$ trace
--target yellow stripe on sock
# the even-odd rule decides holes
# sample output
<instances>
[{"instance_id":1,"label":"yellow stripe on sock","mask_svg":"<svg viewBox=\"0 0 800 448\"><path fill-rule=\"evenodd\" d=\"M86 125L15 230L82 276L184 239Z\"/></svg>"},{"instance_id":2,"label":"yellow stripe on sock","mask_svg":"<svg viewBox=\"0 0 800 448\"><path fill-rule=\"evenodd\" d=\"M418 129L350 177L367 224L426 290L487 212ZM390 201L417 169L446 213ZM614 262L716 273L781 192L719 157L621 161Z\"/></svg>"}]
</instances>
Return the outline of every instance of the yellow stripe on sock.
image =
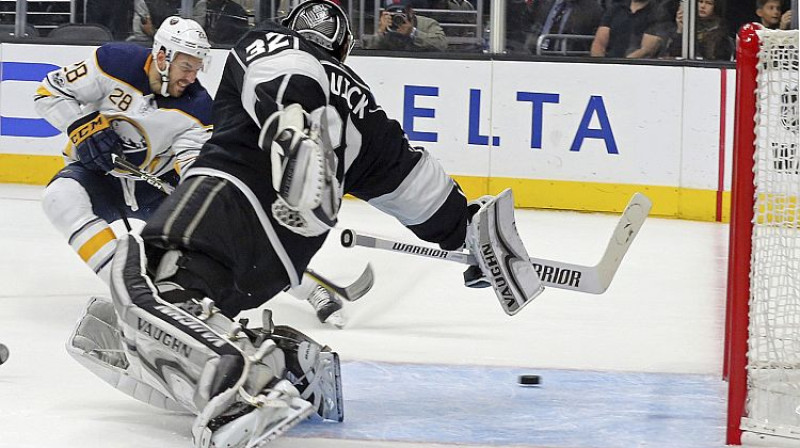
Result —
<instances>
[{"instance_id":1,"label":"yellow stripe on sock","mask_svg":"<svg viewBox=\"0 0 800 448\"><path fill-rule=\"evenodd\" d=\"M79 255L86 263L105 245L116 238L113 232L110 228L106 228L91 238L79 248L78 253Z\"/></svg>"}]
</instances>

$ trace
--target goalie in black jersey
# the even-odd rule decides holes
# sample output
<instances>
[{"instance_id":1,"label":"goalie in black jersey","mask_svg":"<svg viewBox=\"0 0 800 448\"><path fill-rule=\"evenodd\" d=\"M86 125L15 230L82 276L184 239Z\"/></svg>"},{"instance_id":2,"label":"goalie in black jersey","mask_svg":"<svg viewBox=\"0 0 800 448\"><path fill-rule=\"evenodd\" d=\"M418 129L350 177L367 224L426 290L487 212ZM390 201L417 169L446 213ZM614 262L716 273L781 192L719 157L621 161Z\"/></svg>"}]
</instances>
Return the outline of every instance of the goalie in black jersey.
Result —
<instances>
[{"instance_id":1,"label":"goalie in black jersey","mask_svg":"<svg viewBox=\"0 0 800 448\"><path fill-rule=\"evenodd\" d=\"M96 338L97 349L86 353L85 361L111 383L140 399L169 409L182 408L198 414L191 430L195 446L258 446L274 438L313 412L325 419L342 421L344 415L337 354L292 328L272 325L271 318L264 318L263 328L249 329L232 320L242 310L259 307L285 288L299 283L302 273L336 222L342 196L348 193L395 217L419 237L447 249L470 248L477 261L468 282L493 286L507 310L514 312L541 292L541 285L515 229L511 194L483 198L469 206L458 186L428 152L411 147L399 123L387 117L364 82L344 62L354 42L345 13L328 0L310 0L295 8L281 25L269 24L244 36L229 53L213 106L213 134L175 192L165 200L140 233L119 241L111 272L113 311L101 304L88 312L87 326L102 327L107 337Z\"/></svg>"}]
</instances>

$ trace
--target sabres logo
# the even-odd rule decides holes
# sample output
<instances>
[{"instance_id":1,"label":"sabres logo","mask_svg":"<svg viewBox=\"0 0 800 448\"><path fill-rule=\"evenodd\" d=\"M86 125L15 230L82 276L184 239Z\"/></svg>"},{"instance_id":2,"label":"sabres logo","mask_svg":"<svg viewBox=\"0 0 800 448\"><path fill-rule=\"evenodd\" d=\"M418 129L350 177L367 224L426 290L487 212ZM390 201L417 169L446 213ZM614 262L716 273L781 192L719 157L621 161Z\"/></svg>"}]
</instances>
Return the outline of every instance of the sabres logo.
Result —
<instances>
[{"instance_id":1,"label":"sabres logo","mask_svg":"<svg viewBox=\"0 0 800 448\"><path fill-rule=\"evenodd\" d=\"M127 160L140 168L144 168L146 164L150 161L151 146L146 132L135 122L123 116L117 116L113 117L109 117L110 125L114 131L118 134L122 142L123 152Z\"/></svg>"}]
</instances>

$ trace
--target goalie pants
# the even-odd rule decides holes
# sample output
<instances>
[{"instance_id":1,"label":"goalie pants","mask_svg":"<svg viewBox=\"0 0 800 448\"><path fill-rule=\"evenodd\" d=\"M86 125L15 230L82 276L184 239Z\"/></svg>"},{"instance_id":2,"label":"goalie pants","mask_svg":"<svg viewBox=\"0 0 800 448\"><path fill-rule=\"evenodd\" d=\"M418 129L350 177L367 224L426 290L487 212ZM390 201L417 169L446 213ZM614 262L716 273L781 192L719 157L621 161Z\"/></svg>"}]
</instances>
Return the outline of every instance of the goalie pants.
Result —
<instances>
[{"instance_id":1,"label":"goalie pants","mask_svg":"<svg viewBox=\"0 0 800 448\"><path fill-rule=\"evenodd\" d=\"M310 260L324 242L325 235L311 238L297 235L279 225L262 205L268 198L257 199L250 190L243 191L228 180L211 176L197 175L186 178L153 215L140 234L146 245L148 263L153 272L166 250L180 250L182 254L177 263L178 271L170 280L186 289L197 290L211 298L225 315L233 317L243 310L258 307L289 286L291 282L289 272L293 271L296 280L300 278Z\"/></svg>"}]
</instances>

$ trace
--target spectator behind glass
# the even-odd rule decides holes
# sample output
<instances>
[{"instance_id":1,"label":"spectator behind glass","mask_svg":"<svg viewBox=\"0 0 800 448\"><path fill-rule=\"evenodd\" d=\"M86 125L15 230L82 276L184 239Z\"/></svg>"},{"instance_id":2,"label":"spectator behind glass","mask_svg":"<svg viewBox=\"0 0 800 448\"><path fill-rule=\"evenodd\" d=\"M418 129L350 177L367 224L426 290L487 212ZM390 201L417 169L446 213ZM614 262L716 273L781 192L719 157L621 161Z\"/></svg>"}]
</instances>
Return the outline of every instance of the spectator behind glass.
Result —
<instances>
[{"instance_id":1,"label":"spectator behind glass","mask_svg":"<svg viewBox=\"0 0 800 448\"><path fill-rule=\"evenodd\" d=\"M445 51L447 47L447 40L444 32L440 24L432 18L416 15L411 5L394 4L388 7L381 14L376 35L371 39L365 41L365 48L387 50L422 51Z\"/></svg>"},{"instance_id":2,"label":"spectator behind glass","mask_svg":"<svg viewBox=\"0 0 800 448\"><path fill-rule=\"evenodd\" d=\"M86 22L103 25L111 31L115 40L125 40L129 35L131 30L132 0L87 0L86 7Z\"/></svg>"},{"instance_id":3,"label":"spectator behind glass","mask_svg":"<svg viewBox=\"0 0 800 448\"><path fill-rule=\"evenodd\" d=\"M549 34L594 35L604 12L596 0L540 0L528 4L527 14L532 24L525 45L526 49L530 52L536 54L538 40L541 35ZM564 39L546 39L542 40L542 51L588 51L590 47L590 41L568 41Z\"/></svg>"},{"instance_id":4,"label":"spectator behind glass","mask_svg":"<svg viewBox=\"0 0 800 448\"><path fill-rule=\"evenodd\" d=\"M732 42L727 33L727 28L716 5L718 0L697 0L697 19L695 25L695 58L705 60L730 60L733 52ZM685 2L681 1L676 12L674 26L666 35L665 56L669 58L682 57L682 40L684 9Z\"/></svg>"},{"instance_id":5,"label":"spectator behind glass","mask_svg":"<svg viewBox=\"0 0 800 448\"><path fill-rule=\"evenodd\" d=\"M661 38L663 23L661 11L655 0L632 1L612 4L602 18L591 46L591 55L595 57L640 58L655 57L661 48L662 42Z\"/></svg>"},{"instance_id":6,"label":"spectator behind glass","mask_svg":"<svg viewBox=\"0 0 800 448\"><path fill-rule=\"evenodd\" d=\"M249 28L248 15L246 10L238 3L232 0L199 0L195 6L194 11L194 20L204 27L212 44L234 44Z\"/></svg>"},{"instance_id":7,"label":"spectator behind glass","mask_svg":"<svg viewBox=\"0 0 800 448\"><path fill-rule=\"evenodd\" d=\"M791 26L792 11L789 9L781 14L781 0L756 0L756 14L760 19L763 26L770 29L775 29L788 30Z\"/></svg>"},{"instance_id":8,"label":"spectator behind glass","mask_svg":"<svg viewBox=\"0 0 800 448\"><path fill-rule=\"evenodd\" d=\"M431 0L429 3L429 9L434 9L454 11L475 11L474 5L469 0ZM467 13L440 13L436 16L440 24L445 22L452 23L468 23L475 24L475 16ZM475 27L444 27L446 36L475 36Z\"/></svg>"},{"instance_id":9,"label":"spectator behind glass","mask_svg":"<svg viewBox=\"0 0 800 448\"><path fill-rule=\"evenodd\" d=\"M157 30L156 24L162 24L167 17L179 15L179 11L181 6L181 0L134 0L133 11L134 11L132 25L133 32L128 41L151 42Z\"/></svg>"}]
</instances>

